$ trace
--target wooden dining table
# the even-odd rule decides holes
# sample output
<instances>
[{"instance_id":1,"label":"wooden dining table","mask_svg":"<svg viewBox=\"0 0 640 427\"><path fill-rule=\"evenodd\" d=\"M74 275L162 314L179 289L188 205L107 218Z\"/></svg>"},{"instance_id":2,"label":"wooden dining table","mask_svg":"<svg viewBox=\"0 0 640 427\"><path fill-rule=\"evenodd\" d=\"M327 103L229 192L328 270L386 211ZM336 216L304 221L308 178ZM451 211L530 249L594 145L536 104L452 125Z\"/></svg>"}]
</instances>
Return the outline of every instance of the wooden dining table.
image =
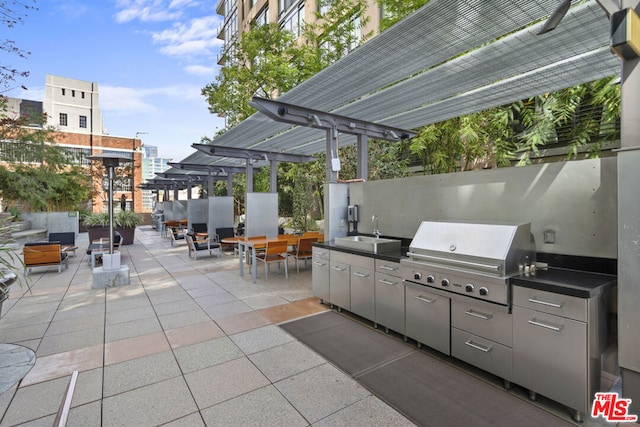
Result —
<instances>
[{"instance_id":1,"label":"wooden dining table","mask_svg":"<svg viewBox=\"0 0 640 427\"><path fill-rule=\"evenodd\" d=\"M244 253L250 251L251 255L251 261L253 277L253 282L256 283L257 279L256 256L256 250L266 248L268 241L287 240L289 246L294 246L298 244L301 236L295 235L287 235L286 238L282 236L275 238L261 238L257 239L249 237L240 236L225 238L221 239L221 243L226 244L237 244L238 246L239 272L242 277L244 273L244 262L243 264Z\"/></svg>"}]
</instances>

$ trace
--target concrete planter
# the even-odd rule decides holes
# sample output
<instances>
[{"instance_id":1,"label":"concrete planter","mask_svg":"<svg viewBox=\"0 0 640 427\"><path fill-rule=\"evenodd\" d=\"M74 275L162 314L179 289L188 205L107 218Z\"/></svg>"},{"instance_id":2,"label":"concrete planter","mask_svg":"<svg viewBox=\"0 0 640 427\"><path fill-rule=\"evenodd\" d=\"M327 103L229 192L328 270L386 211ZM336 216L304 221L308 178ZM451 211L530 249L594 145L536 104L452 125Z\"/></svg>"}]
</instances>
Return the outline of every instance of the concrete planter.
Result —
<instances>
[{"instance_id":1,"label":"concrete planter","mask_svg":"<svg viewBox=\"0 0 640 427\"><path fill-rule=\"evenodd\" d=\"M13 233L14 232L18 232L25 231L31 229L31 221L27 221L25 220L23 221L15 221L10 223L10 227Z\"/></svg>"}]
</instances>

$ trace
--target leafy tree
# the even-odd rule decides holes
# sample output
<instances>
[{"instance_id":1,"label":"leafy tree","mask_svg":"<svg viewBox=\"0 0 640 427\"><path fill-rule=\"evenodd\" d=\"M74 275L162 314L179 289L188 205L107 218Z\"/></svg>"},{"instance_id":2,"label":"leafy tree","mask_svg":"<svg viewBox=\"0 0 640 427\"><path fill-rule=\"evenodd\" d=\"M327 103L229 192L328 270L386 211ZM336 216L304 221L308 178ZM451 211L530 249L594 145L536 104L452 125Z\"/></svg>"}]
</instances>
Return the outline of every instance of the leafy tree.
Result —
<instances>
[{"instance_id":1,"label":"leafy tree","mask_svg":"<svg viewBox=\"0 0 640 427\"><path fill-rule=\"evenodd\" d=\"M36 128L26 127L28 117L11 117L6 110L6 98L0 101L0 159L3 163L0 167L0 193L3 199L11 204L19 204L24 210L41 211L69 210L89 200L91 191L87 171L79 165L58 145L48 142L51 138L52 128L46 127ZM46 123L46 117L40 117L40 123Z\"/></svg>"},{"instance_id":2,"label":"leafy tree","mask_svg":"<svg viewBox=\"0 0 640 427\"><path fill-rule=\"evenodd\" d=\"M382 8L383 12L380 22L380 30L381 32L392 26L396 23L403 19L411 13L428 3L431 0L378 0L378 2Z\"/></svg>"},{"instance_id":3,"label":"leafy tree","mask_svg":"<svg viewBox=\"0 0 640 427\"><path fill-rule=\"evenodd\" d=\"M30 10L38 10L35 6L36 0L8 0L0 2L0 23L9 29L15 27L15 25L23 23L25 18ZM22 71L6 64L0 64L0 94L10 89L12 85L17 83L17 78L25 78L29 76L29 71ZM0 41L0 51L4 51L8 54L23 58L27 57L31 53L17 47L13 40L7 38Z\"/></svg>"}]
</instances>

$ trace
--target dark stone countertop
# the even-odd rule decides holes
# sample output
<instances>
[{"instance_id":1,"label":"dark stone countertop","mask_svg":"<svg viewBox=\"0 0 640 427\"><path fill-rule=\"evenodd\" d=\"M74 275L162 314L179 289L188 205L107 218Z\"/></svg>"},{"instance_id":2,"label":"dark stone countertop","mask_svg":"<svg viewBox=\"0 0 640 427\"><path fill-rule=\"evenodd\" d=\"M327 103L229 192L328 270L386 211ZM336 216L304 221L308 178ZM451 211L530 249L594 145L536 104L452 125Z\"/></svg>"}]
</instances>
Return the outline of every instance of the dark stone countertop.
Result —
<instances>
[{"instance_id":1,"label":"dark stone countertop","mask_svg":"<svg viewBox=\"0 0 640 427\"><path fill-rule=\"evenodd\" d=\"M529 288L582 298L589 298L600 295L617 284L617 276L613 275L560 268L550 267L547 269L536 270L535 274L531 275L522 275L511 277L511 285L518 286Z\"/></svg>"},{"instance_id":2,"label":"dark stone countertop","mask_svg":"<svg viewBox=\"0 0 640 427\"><path fill-rule=\"evenodd\" d=\"M589 298L600 295L612 287L617 286L617 276L613 275L572 269L555 267L537 270L534 275L523 275L515 276L510 279L512 285L535 289L582 298ZM313 246L378 259L394 262L400 262L406 255L408 248L403 246L399 252L375 253L360 251L354 249L336 246L330 241L313 243Z\"/></svg>"},{"instance_id":3,"label":"dark stone countertop","mask_svg":"<svg viewBox=\"0 0 640 427\"><path fill-rule=\"evenodd\" d=\"M385 252L375 253L364 251L360 251L355 249L344 247L339 246L335 246L331 241L326 241L320 242L313 243L313 246L320 247L334 251L344 252L347 253L393 262L400 262L401 259L406 258L406 254L409 248L403 246L400 251Z\"/></svg>"}]
</instances>

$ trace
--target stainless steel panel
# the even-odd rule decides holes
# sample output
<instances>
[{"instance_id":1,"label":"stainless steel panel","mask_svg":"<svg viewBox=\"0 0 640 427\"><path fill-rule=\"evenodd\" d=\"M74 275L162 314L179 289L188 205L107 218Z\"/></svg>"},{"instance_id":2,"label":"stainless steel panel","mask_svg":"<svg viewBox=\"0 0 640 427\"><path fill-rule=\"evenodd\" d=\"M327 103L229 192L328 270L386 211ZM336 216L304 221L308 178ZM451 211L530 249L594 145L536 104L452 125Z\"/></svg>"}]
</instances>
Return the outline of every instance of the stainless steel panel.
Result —
<instances>
[{"instance_id":1,"label":"stainless steel panel","mask_svg":"<svg viewBox=\"0 0 640 427\"><path fill-rule=\"evenodd\" d=\"M375 261L375 268L376 272L378 272L394 276L401 277L400 264L399 263L377 259Z\"/></svg>"},{"instance_id":2,"label":"stainless steel panel","mask_svg":"<svg viewBox=\"0 0 640 427\"><path fill-rule=\"evenodd\" d=\"M321 248L313 248L312 267L312 291L313 295L319 298L326 303L330 302L330 278L329 251L323 249L319 251L317 250Z\"/></svg>"},{"instance_id":3,"label":"stainless steel panel","mask_svg":"<svg viewBox=\"0 0 640 427\"><path fill-rule=\"evenodd\" d=\"M375 293L374 270L352 265L350 269L350 287L351 297L350 295L351 312L363 317L371 321L375 321Z\"/></svg>"},{"instance_id":4,"label":"stainless steel panel","mask_svg":"<svg viewBox=\"0 0 640 427\"><path fill-rule=\"evenodd\" d=\"M451 355L450 326L450 298L435 293L429 292L429 288L405 282L406 308L406 335L414 339L419 342L448 355Z\"/></svg>"},{"instance_id":5,"label":"stainless steel panel","mask_svg":"<svg viewBox=\"0 0 640 427\"><path fill-rule=\"evenodd\" d=\"M351 309L350 302L350 268L349 264L342 263L340 262L330 261L330 290L329 288L330 296L329 301L336 306L349 310Z\"/></svg>"},{"instance_id":6,"label":"stainless steel panel","mask_svg":"<svg viewBox=\"0 0 640 427\"><path fill-rule=\"evenodd\" d=\"M509 347L456 328L452 328L451 333L451 355L470 364L500 377L508 381L512 381L512 349Z\"/></svg>"},{"instance_id":7,"label":"stainless steel panel","mask_svg":"<svg viewBox=\"0 0 640 427\"><path fill-rule=\"evenodd\" d=\"M552 314L585 322L587 321L587 309L589 300L580 298L548 292L517 286L513 286L513 305L531 309L539 312Z\"/></svg>"},{"instance_id":8,"label":"stainless steel panel","mask_svg":"<svg viewBox=\"0 0 640 427\"><path fill-rule=\"evenodd\" d=\"M325 225L324 234L326 242L339 237L346 236L348 231L347 210L349 203L349 184L325 183L324 189L325 193Z\"/></svg>"},{"instance_id":9,"label":"stainless steel panel","mask_svg":"<svg viewBox=\"0 0 640 427\"><path fill-rule=\"evenodd\" d=\"M640 375L640 326L640 287L637 282L640 275L639 249L640 231L640 197L638 197L638 184L640 180L640 150L618 151L618 221L619 225L618 240L618 313L619 357L620 367L632 372L626 374L633 379L633 372ZM637 392L632 394L625 394L625 397L633 399L634 403L640 402L640 387ZM639 71L640 67L634 67Z\"/></svg>"},{"instance_id":10,"label":"stainless steel panel","mask_svg":"<svg viewBox=\"0 0 640 427\"><path fill-rule=\"evenodd\" d=\"M269 238L276 238L278 234L278 197L277 193L246 193L246 213L245 236L254 236L265 235Z\"/></svg>"},{"instance_id":11,"label":"stainless steel panel","mask_svg":"<svg viewBox=\"0 0 640 427\"><path fill-rule=\"evenodd\" d=\"M405 290L401 278L376 272L375 275L375 322L380 325L397 332L403 334L405 333Z\"/></svg>"},{"instance_id":12,"label":"stainless steel panel","mask_svg":"<svg viewBox=\"0 0 640 427\"><path fill-rule=\"evenodd\" d=\"M468 298L462 298L458 297L451 300L451 320L452 326L462 330L467 331L476 335L502 344L508 347L512 347L513 333L512 316L502 307L498 309L493 304L477 302Z\"/></svg>"},{"instance_id":13,"label":"stainless steel panel","mask_svg":"<svg viewBox=\"0 0 640 427\"><path fill-rule=\"evenodd\" d=\"M587 337L587 324L585 323L524 308L513 306L514 333L513 348L513 381L526 388L583 413L589 413L591 397L588 386Z\"/></svg>"},{"instance_id":14,"label":"stainless steel panel","mask_svg":"<svg viewBox=\"0 0 640 427\"><path fill-rule=\"evenodd\" d=\"M360 205L360 218L370 218L374 214L379 215L379 226L383 236L412 238L423 220L444 220L519 222L530 222L538 251L543 252L609 258L617 258L617 172L616 157L544 164L520 167L423 176L351 184L350 203ZM543 234L545 229L553 229L556 234L556 243L544 244ZM359 232L371 234L376 225L366 220L359 223ZM635 194L633 187L640 178L627 180L631 194ZM638 204L637 197L627 197L623 203ZM637 167L639 159L630 159L629 168ZM636 210L628 209L630 215Z\"/></svg>"}]
</instances>

